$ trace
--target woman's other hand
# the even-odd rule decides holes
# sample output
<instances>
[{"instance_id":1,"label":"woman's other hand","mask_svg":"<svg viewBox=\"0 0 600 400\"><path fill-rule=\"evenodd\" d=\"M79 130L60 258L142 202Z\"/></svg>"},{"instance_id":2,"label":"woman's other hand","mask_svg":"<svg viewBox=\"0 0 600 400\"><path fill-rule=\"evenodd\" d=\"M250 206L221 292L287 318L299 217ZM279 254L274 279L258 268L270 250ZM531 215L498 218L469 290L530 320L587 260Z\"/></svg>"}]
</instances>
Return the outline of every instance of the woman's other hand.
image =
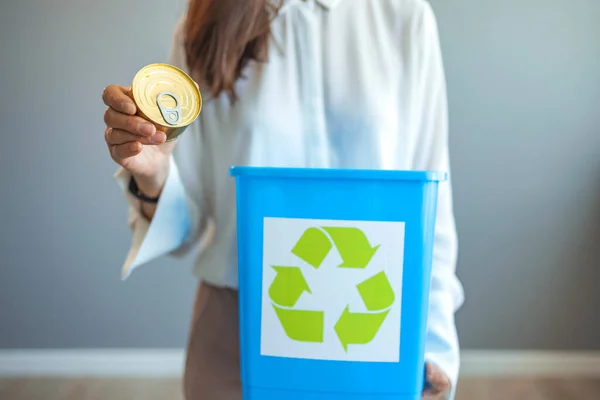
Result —
<instances>
[{"instance_id":1,"label":"woman's other hand","mask_svg":"<svg viewBox=\"0 0 600 400\"><path fill-rule=\"evenodd\" d=\"M426 365L426 379L428 383L428 387L424 390L422 398L424 400L442 400L446 398L451 388L451 383L447 376L434 364L427 362Z\"/></svg>"}]
</instances>

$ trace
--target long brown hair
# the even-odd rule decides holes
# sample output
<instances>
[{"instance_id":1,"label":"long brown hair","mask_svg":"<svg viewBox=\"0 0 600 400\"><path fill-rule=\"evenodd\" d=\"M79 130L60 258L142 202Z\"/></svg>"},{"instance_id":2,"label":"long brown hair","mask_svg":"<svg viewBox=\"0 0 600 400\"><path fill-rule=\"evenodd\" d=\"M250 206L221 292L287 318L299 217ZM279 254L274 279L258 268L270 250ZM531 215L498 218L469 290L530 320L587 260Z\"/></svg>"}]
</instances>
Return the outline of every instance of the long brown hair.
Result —
<instances>
[{"instance_id":1,"label":"long brown hair","mask_svg":"<svg viewBox=\"0 0 600 400\"><path fill-rule=\"evenodd\" d=\"M188 65L201 87L215 97L222 93L227 93L232 100L236 100L235 82L240 78L245 67L252 60L260 62L266 61L271 30L270 25L271 17L277 12L278 6L273 4L273 0L190 0L185 26L185 48Z\"/></svg>"}]
</instances>

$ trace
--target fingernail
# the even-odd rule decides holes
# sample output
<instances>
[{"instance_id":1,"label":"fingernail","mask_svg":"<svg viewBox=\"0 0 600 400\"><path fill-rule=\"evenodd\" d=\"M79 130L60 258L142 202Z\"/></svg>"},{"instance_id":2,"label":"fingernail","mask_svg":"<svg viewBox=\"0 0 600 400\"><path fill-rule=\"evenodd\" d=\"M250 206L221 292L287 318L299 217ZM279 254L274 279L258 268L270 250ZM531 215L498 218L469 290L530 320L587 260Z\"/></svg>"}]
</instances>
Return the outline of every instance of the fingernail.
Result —
<instances>
[{"instance_id":1,"label":"fingernail","mask_svg":"<svg viewBox=\"0 0 600 400\"><path fill-rule=\"evenodd\" d=\"M150 136L154 134L155 132L155 128L152 124L146 123L141 123L138 129L140 133L146 135Z\"/></svg>"},{"instance_id":2,"label":"fingernail","mask_svg":"<svg viewBox=\"0 0 600 400\"><path fill-rule=\"evenodd\" d=\"M123 109L126 113L131 114L135 114L136 110L136 108L134 104L130 102L125 102L123 105Z\"/></svg>"},{"instance_id":3,"label":"fingernail","mask_svg":"<svg viewBox=\"0 0 600 400\"><path fill-rule=\"evenodd\" d=\"M152 143L157 144L161 144L165 142L166 140L166 134L163 132L157 132L151 139Z\"/></svg>"}]
</instances>

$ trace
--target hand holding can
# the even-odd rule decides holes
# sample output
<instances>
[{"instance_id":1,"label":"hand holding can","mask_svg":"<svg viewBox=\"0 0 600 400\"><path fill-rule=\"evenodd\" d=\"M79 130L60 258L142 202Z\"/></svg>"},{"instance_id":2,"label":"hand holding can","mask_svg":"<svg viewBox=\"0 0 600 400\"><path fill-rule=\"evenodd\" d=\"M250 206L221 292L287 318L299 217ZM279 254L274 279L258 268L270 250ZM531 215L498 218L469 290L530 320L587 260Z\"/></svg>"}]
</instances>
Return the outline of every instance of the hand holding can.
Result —
<instances>
[{"instance_id":1,"label":"hand holding can","mask_svg":"<svg viewBox=\"0 0 600 400\"><path fill-rule=\"evenodd\" d=\"M168 174L169 157L174 146L174 142L197 117L201 109L202 101L198 87L189 76L177 68L163 64L153 64L143 68L136 74L131 87L111 85L104 90L103 101L108 107L103 118L106 124L105 139L113 160L131 173L134 177L141 191L150 196L159 195Z\"/></svg>"}]
</instances>

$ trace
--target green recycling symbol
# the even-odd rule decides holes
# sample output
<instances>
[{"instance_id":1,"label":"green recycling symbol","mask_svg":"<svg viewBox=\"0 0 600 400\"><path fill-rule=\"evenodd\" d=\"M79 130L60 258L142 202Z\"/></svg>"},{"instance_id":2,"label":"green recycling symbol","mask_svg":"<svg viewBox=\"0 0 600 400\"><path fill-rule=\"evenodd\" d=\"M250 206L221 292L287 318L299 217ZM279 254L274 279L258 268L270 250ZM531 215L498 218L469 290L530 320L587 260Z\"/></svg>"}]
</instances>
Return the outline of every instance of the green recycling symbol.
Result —
<instances>
[{"instance_id":1,"label":"green recycling symbol","mask_svg":"<svg viewBox=\"0 0 600 400\"><path fill-rule=\"evenodd\" d=\"M301 342L323 343L325 311L299 310L294 307L304 292L312 293L300 267L294 266L272 266L276 274L268 292L273 307L286 335L293 340ZM335 246L343 262L337 267L345 269L366 269L380 245L372 247L366 235L359 228L345 227L307 228L291 251L296 256L316 269L320 268L326 257ZM341 344L347 353L349 345L366 345L374 339L386 318L395 299L395 295L384 270L359 283L356 287L368 312L363 313L351 312L348 304L333 327Z\"/></svg>"}]
</instances>

